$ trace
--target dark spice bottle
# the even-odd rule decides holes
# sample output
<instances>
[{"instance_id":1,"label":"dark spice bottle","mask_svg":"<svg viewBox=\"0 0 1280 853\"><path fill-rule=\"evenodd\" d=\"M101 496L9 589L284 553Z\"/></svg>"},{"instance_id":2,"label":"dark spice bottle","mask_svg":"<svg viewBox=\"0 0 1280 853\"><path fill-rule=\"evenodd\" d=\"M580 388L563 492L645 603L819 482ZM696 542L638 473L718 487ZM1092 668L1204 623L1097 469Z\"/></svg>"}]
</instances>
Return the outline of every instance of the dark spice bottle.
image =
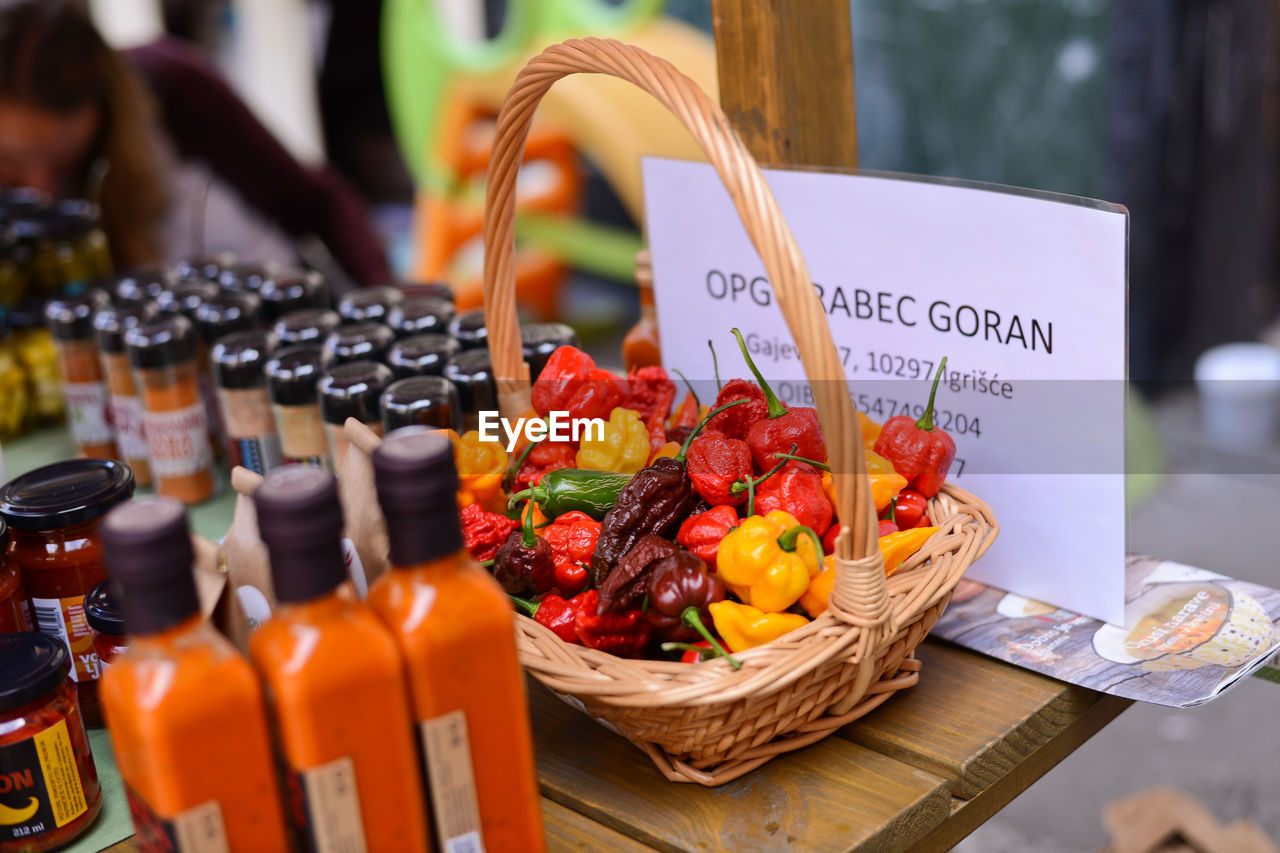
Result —
<instances>
[{"instance_id":1,"label":"dark spice bottle","mask_svg":"<svg viewBox=\"0 0 1280 853\"><path fill-rule=\"evenodd\" d=\"M287 463L311 464L332 469L324 424L318 405L316 386L323 369L324 353L322 348L315 344L300 344L275 351L264 368L283 460Z\"/></svg>"},{"instance_id":2,"label":"dark spice bottle","mask_svg":"<svg viewBox=\"0 0 1280 853\"><path fill-rule=\"evenodd\" d=\"M441 376L447 362L460 351L460 346L456 340L446 334L422 334L397 341L387 353L386 362L398 377L425 375Z\"/></svg>"},{"instance_id":3,"label":"dark spice bottle","mask_svg":"<svg viewBox=\"0 0 1280 853\"><path fill-rule=\"evenodd\" d=\"M476 310L458 314L449 322L448 333L455 338L464 349L484 349L487 345L487 331L485 314L483 310Z\"/></svg>"},{"instance_id":4,"label":"dark spice bottle","mask_svg":"<svg viewBox=\"0 0 1280 853\"><path fill-rule=\"evenodd\" d=\"M294 311L309 308L322 308L328 304L328 291L323 277L317 272L309 270L288 269L277 272L262 284L259 293L263 301L263 314L266 322L273 323L278 319Z\"/></svg>"},{"instance_id":5,"label":"dark spice bottle","mask_svg":"<svg viewBox=\"0 0 1280 853\"><path fill-rule=\"evenodd\" d=\"M230 252L222 251L181 260L175 264L174 271L178 278L185 281L200 280L211 282L217 282L221 272L234 266L236 262L236 256Z\"/></svg>"},{"instance_id":6,"label":"dark spice bottle","mask_svg":"<svg viewBox=\"0 0 1280 853\"><path fill-rule=\"evenodd\" d=\"M153 301L163 292L171 288L179 279L173 271L166 267L157 265L132 268L108 280L107 288L112 294L115 301L123 303Z\"/></svg>"},{"instance_id":7,"label":"dark spice bottle","mask_svg":"<svg viewBox=\"0 0 1280 853\"><path fill-rule=\"evenodd\" d=\"M414 282L400 283L399 288L406 297L417 296L429 296L446 300L452 303L455 299L455 295L451 286L443 281L425 281L423 282Z\"/></svg>"},{"instance_id":8,"label":"dark spice bottle","mask_svg":"<svg viewBox=\"0 0 1280 853\"><path fill-rule=\"evenodd\" d=\"M456 429L459 407L457 391L449 380L436 376L417 376L397 380L388 385L382 395L380 406L384 431L388 433L405 426L425 426L443 429Z\"/></svg>"},{"instance_id":9,"label":"dark spice bottle","mask_svg":"<svg viewBox=\"0 0 1280 853\"><path fill-rule=\"evenodd\" d=\"M103 373L108 388L110 417L120 455L133 471L137 485L145 488L151 485L150 452L143 429L143 408L141 396L135 381L124 343L124 335L127 330L155 319L156 311L154 304L148 300L99 309L93 318Z\"/></svg>"},{"instance_id":10,"label":"dark spice bottle","mask_svg":"<svg viewBox=\"0 0 1280 853\"><path fill-rule=\"evenodd\" d=\"M386 321L400 338L426 333L448 334L448 325L455 315L455 310L452 302L437 297L425 296L406 296L402 302L392 307Z\"/></svg>"},{"instance_id":11,"label":"dark spice bottle","mask_svg":"<svg viewBox=\"0 0 1280 853\"><path fill-rule=\"evenodd\" d=\"M211 356L224 432L227 438L229 463L263 474L281 464L282 458L280 442L273 420L265 367L275 346L274 334L263 330L247 330L222 336L212 349Z\"/></svg>"},{"instance_id":12,"label":"dark spice bottle","mask_svg":"<svg viewBox=\"0 0 1280 853\"><path fill-rule=\"evenodd\" d=\"M266 281L270 280L276 269L275 265L241 261L221 270L217 278L217 282L224 290L235 291L249 291L256 292L260 291Z\"/></svg>"},{"instance_id":13,"label":"dark spice bottle","mask_svg":"<svg viewBox=\"0 0 1280 853\"><path fill-rule=\"evenodd\" d=\"M250 291L227 291L198 306L194 312L195 320L205 346L211 349L219 339L230 333L260 328L262 323L262 300L257 293Z\"/></svg>"},{"instance_id":14,"label":"dark spice bottle","mask_svg":"<svg viewBox=\"0 0 1280 853\"><path fill-rule=\"evenodd\" d=\"M359 288L346 294L339 300L337 309L344 322L351 323L370 321L385 322L392 308L403 301L405 295L399 288L389 285Z\"/></svg>"},{"instance_id":15,"label":"dark spice bottle","mask_svg":"<svg viewBox=\"0 0 1280 853\"><path fill-rule=\"evenodd\" d=\"M536 380L553 352L563 346L579 346L579 339L572 328L562 323L547 322L522 325L521 336L523 355L529 366L531 380Z\"/></svg>"},{"instance_id":16,"label":"dark spice bottle","mask_svg":"<svg viewBox=\"0 0 1280 853\"><path fill-rule=\"evenodd\" d=\"M324 343L327 362L338 364L362 360L381 361L395 340L395 333L382 322L367 321L343 324L329 334Z\"/></svg>"},{"instance_id":17,"label":"dark spice bottle","mask_svg":"<svg viewBox=\"0 0 1280 853\"><path fill-rule=\"evenodd\" d=\"M446 364L443 374L457 389L460 403L459 418L460 431L465 432L478 428L478 414L480 410L493 411L498 410L496 385L487 348L464 350L456 355Z\"/></svg>"},{"instance_id":18,"label":"dark spice bottle","mask_svg":"<svg viewBox=\"0 0 1280 853\"><path fill-rule=\"evenodd\" d=\"M341 319L337 313L331 310L322 308L308 308L291 311L278 319L272 329L281 347L305 343L321 344L341 323Z\"/></svg>"},{"instance_id":19,"label":"dark spice bottle","mask_svg":"<svg viewBox=\"0 0 1280 853\"><path fill-rule=\"evenodd\" d=\"M381 435L380 399L384 390L392 379L392 373L385 365L370 361L355 361L331 367L322 374L317 384L320 409L328 439L329 453L336 470L341 471L349 445L343 427L348 418L355 418Z\"/></svg>"},{"instance_id":20,"label":"dark spice bottle","mask_svg":"<svg viewBox=\"0 0 1280 853\"><path fill-rule=\"evenodd\" d=\"M116 458L117 450L109 414L109 391L103 372L93 327L93 313L109 305L109 298L103 290L91 289L76 297L52 300L45 307L45 321L56 347L62 376L62 393L66 403L69 427L81 455L92 458Z\"/></svg>"}]
</instances>

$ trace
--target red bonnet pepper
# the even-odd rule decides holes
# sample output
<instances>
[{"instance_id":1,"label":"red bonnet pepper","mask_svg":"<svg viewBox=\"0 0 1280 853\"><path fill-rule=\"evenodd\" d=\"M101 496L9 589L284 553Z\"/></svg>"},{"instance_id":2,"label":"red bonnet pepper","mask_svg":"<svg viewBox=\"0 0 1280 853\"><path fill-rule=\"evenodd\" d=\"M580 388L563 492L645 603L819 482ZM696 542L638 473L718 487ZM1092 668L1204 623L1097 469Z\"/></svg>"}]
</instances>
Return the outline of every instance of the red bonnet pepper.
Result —
<instances>
[{"instance_id":1,"label":"red bonnet pepper","mask_svg":"<svg viewBox=\"0 0 1280 853\"><path fill-rule=\"evenodd\" d=\"M656 422L662 426L671 410L677 390L664 367L654 365L633 369L627 378L627 394L622 406L638 412L641 418L647 425Z\"/></svg>"},{"instance_id":2,"label":"red bonnet pepper","mask_svg":"<svg viewBox=\"0 0 1280 853\"><path fill-rule=\"evenodd\" d=\"M778 400L752 360L739 329L731 330L737 340L743 356L756 379L765 398L767 417L756 420L750 424L744 439L751 450L756 467L761 471L768 470L775 462L774 453L789 452L819 462L827 462L827 452L815 409L808 407L788 407Z\"/></svg>"},{"instance_id":3,"label":"red bonnet pepper","mask_svg":"<svg viewBox=\"0 0 1280 853\"><path fill-rule=\"evenodd\" d=\"M593 359L583 351L571 346L563 346L553 352L532 388L531 401L534 408L543 417L554 411L568 412L571 418L599 418L607 420L611 411L622 404L624 391L616 377L604 370L597 368Z\"/></svg>"},{"instance_id":4,"label":"red bonnet pepper","mask_svg":"<svg viewBox=\"0 0 1280 853\"><path fill-rule=\"evenodd\" d=\"M581 601L574 623L575 632L581 644L622 657L640 657L649 642L652 630L640 609L632 608L617 612L600 612L598 591L591 589L574 598Z\"/></svg>"},{"instance_id":5,"label":"red bonnet pepper","mask_svg":"<svg viewBox=\"0 0 1280 853\"><path fill-rule=\"evenodd\" d=\"M544 475L550 471L574 467L576 459L576 447L571 442L552 442L544 440L530 446L527 453L520 462L511 491L516 492L526 490L539 483Z\"/></svg>"},{"instance_id":6,"label":"red bonnet pepper","mask_svg":"<svg viewBox=\"0 0 1280 853\"><path fill-rule=\"evenodd\" d=\"M831 523L833 515L831 505L822 487L821 472L804 462L787 461L780 471L768 477L757 487L755 501L755 514L764 515L773 510L782 510L794 516L798 523L814 530L827 530Z\"/></svg>"},{"instance_id":7,"label":"red bonnet pepper","mask_svg":"<svg viewBox=\"0 0 1280 853\"><path fill-rule=\"evenodd\" d=\"M682 523L677 535L677 542L685 547L699 557L714 571L720 542L731 530L738 526L739 520L737 512L732 506L720 505L701 513L691 516Z\"/></svg>"},{"instance_id":8,"label":"red bonnet pepper","mask_svg":"<svg viewBox=\"0 0 1280 853\"><path fill-rule=\"evenodd\" d=\"M484 510L479 504L474 503L460 509L460 516L464 545L477 561L484 562L494 558L499 548L520 525L517 521L502 515Z\"/></svg>"},{"instance_id":9,"label":"red bonnet pepper","mask_svg":"<svg viewBox=\"0 0 1280 853\"><path fill-rule=\"evenodd\" d=\"M669 431L682 427L693 428L700 419L700 407L696 397L690 389L686 394L680 405L669 419Z\"/></svg>"},{"instance_id":10,"label":"red bonnet pepper","mask_svg":"<svg viewBox=\"0 0 1280 853\"><path fill-rule=\"evenodd\" d=\"M702 498L712 505L727 505L738 506L746 502L748 496L745 491L733 492L732 485L753 474L751 453L746 443L717 432L704 432L692 441L686 459L687 469L694 487ZM733 408L747 408L744 404Z\"/></svg>"},{"instance_id":11,"label":"red bonnet pepper","mask_svg":"<svg viewBox=\"0 0 1280 853\"><path fill-rule=\"evenodd\" d=\"M717 408L726 403L744 398L747 403L728 409L714 417L707 426L708 430L719 432L736 439L744 439L751 425L768 417L769 412L764 393L759 386L745 379L735 378L726 383L720 390L712 408Z\"/></svg>"},{"instance_id":12,"label":"red bonnet pepper","mask_svg":"<svg viewBox=\"0 0 1280 853\"><path fill-rule=\"evenodd\" d=\"M549 587L563 595L574 595L583 590L589 582L589 566L602 525L583 512L572 511L561 515L551 524L541 529L541 535L551 547L554 563L554 576Z\"/></svg>"},{"instance_id":13,"label":"red bonnet pepper","mask_svg":"<svg viewBox=\"0 0 1280 853\"><path fill-rule=\"evenodd\" d=\"M548 594L535 601L510 595L513 604L526 615L553 631L562 641L572 644L580 644L575 627L576 619L583 605L583 595L568 599L554 594Z\"/></svg>"},{"instance_id":14,"label":"red bonnet pepper","mask_svg":"<svg viewBox=\"0 0 1280 853\"><path fill-rule=\"evenodd\" d=\"M948 433L934 425L934 404L939 381L944 371L947 360L944 356L939 365L924 414L917 420L907 415L898 415L885 422L873 450L890 461L898 473L907 479L909 485L926 498L934 497L943 485L956 452L955 442Z\"/></svg>"}]
</instances>

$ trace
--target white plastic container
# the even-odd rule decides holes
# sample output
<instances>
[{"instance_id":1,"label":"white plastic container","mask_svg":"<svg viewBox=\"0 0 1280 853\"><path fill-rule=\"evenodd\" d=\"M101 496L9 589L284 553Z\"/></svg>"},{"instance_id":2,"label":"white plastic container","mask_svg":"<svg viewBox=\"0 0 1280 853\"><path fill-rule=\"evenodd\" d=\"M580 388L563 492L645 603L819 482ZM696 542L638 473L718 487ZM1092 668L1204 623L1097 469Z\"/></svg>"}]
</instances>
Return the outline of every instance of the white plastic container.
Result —
<instances>
[{"instance_id":1,"label":"white plastic container","mask_svg":"<svg viewBox=\"0 0 1280 853\"><path fill-rule=\"evenodd\" d=\"M1261 343L1233 343L1211 347L1197 358L1194 375L1201 402L1202 427L1210 441L1224 448L1241 451L1258 450L1272 446L1280 433L1280 349Z\"/></svg>"}]
</instances>

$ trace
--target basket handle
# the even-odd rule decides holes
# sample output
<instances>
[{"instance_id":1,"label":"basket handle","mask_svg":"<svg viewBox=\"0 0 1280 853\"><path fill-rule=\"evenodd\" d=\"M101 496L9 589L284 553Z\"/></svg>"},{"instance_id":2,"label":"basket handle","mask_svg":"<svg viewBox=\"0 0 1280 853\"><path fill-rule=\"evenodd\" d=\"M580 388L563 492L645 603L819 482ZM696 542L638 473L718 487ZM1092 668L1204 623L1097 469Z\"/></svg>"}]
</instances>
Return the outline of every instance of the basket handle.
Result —
<instances>
[{"instance_id":1,"label":"basket handle","mask_svg":"<svg viewBox=\"0 0 1280 853\"><path fill-rule=\"evenodd\" d=\"M680 119L717 170L764 265L814 391L815 403L827 447L837 498L837 514L845 526L837 542L836 583L831 598L833 612L860 625L882 623L890 608L878 541L878 524L868 482L861 432L830 329L804 261L760 169L720 108L693 82L670 63L639 48L612 39L572 39L547 48L520 70L499 111L488 170L484 218L484 296L488 342L501 407L506 416L520 415L530 408L530 373L523 357L516 305L514 254L514 212L517 177L534 110L554 82L573 73L600 73L626 80L651 94Z\"/></svg>"}]
</instances>

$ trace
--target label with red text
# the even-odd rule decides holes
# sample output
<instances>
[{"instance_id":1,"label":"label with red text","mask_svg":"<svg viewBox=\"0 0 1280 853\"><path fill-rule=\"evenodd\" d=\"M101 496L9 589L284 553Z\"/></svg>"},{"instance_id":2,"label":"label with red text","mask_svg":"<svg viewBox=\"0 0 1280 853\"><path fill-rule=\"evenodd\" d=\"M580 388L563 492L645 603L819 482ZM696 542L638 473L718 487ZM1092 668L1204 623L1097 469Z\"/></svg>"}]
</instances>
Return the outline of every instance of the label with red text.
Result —
<instances>
[{"instance_id":1,"label":"label with red text","mask_svg":"<svg viewBox=\"0 0 1280 853\"><path fill-rule=\"evenodd\" d=\"M113 441L113 432L108 413L109 394L106 384L102 382L67 382L62 385L67 408L69 426L75 440L79 445L105 444Z\"/></svg>"},{"instance_id":2,"label":"label with red text","mask_svg":"<svg viewBox=\"0 0 1280 853\"><path fill-rule=\"evenodd\" d=\"M113 395L110 399L109 411L111 421L115 428L119 449L125 459L146 459L150 453L143 429L143 418L144 414L141 399L137 396L127 396Z\"/></svg>"},{"instance_id":3,"label":"label with red text","mask_svg":"<svg viewBox=\"0 0 1280 853\"><path fill-rule=\"evenodd\" d=\"M150 453L153 474L161 478L189 476L208 469L212 462L212 452L208 435L208 420L204 404L199 402L185 408L164 412L145 411L143 422Z\"/></svg>"}]
</instances>

